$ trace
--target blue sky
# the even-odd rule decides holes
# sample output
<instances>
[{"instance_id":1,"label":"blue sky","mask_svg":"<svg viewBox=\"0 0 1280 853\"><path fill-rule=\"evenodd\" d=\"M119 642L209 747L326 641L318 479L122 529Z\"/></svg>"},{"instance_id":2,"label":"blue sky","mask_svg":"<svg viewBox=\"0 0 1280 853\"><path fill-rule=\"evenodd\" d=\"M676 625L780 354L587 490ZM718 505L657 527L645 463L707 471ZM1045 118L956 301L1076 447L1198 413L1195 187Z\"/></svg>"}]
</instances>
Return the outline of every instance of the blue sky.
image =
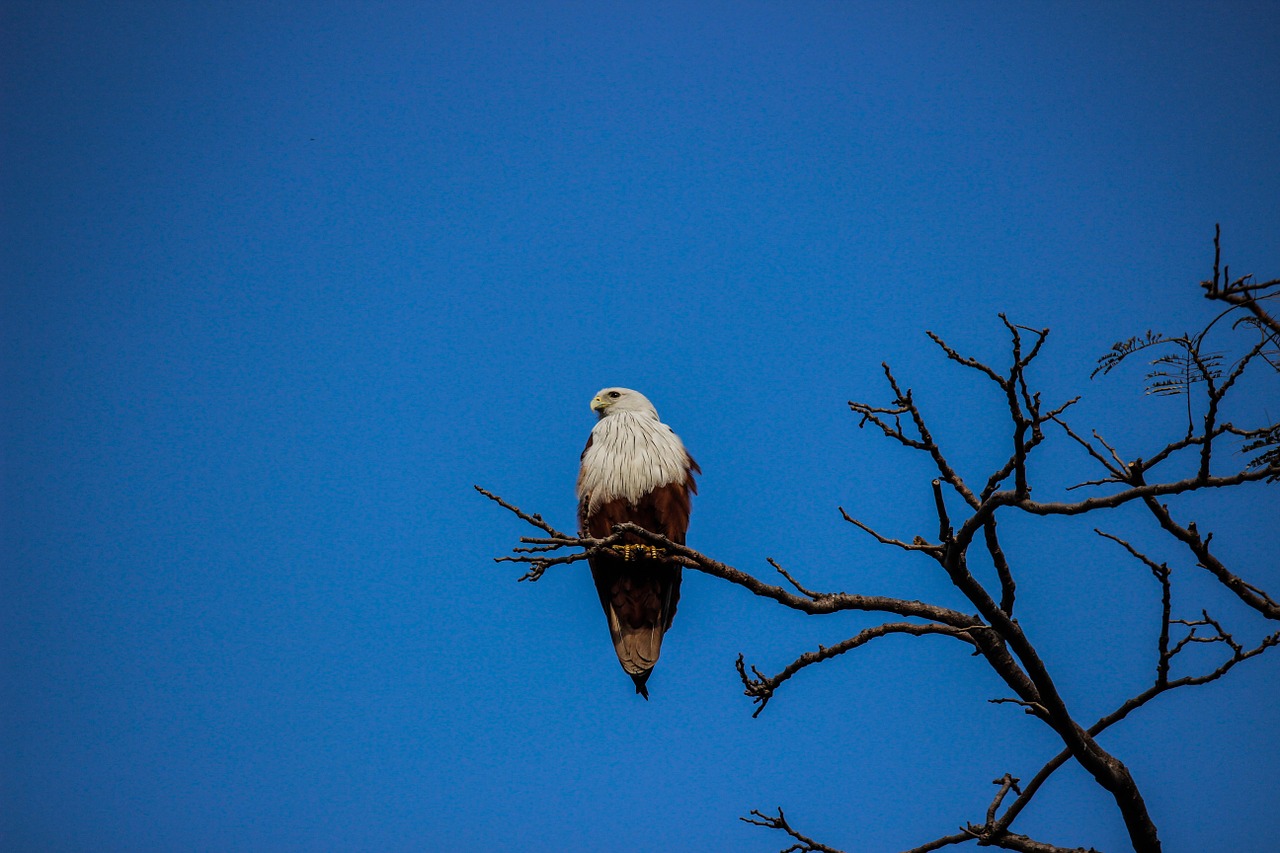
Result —
<instances>
[{"instance_id":1,"label":"blue sky","mask_svg":"<svg viewBox=\"0 0 1280 853\"><path fill-rule=\"evenodd\" d=\"M782 841L735 818L781 804L802 831L841 848L872 851L908 848L981 818L1000 774L1031 775L1058 747L1020 711L986 703L1003 691L983 665L940 638L889 638L794 678L757 720L731 666L739 651L767 672L873 623L866 617L806 618L691 572L646 705L617 666L586 570L558 569L533 586L492 560L527 529L470 490L478 482L567 529L573 525L573 480L597 388L621 384L646 392L704 467L689 544L761 576L771 555L813 586L961 604L934 566L882 550L839 519L837 505L894 535L930 531L929 467L857 425L845 400L887 401L880 361L913 388L961 471L976 479L1005 453L997 397L939 357L923 330L1003 364L1005 333L995 314L1053 331L1038 373L1047 397L1086 396L1074 417L1139 456L1180 433L1181 402L1141 396L1139 368L1088 381L1098 353L1145 329L1194 330L1214 316L1194 285L1208 275L1215 221L1234 270L1280 275L1280 14L1274 4L636 3L10 3L0 13L0 168L3 382L3 840L13 850L778 850ZM1151 680L1157 584L1089 531L1104 523L1176 565L1183 616L1205 607L1255 642L1266 628L1203 581L1140 512L1096 520L1008 518L1006 547L1020 575L1020 615L1080 718L1091 721ZM1102 739L1133 768L1169 851L1263 851L1280 832L1277 658L1250 661L1221 683L1164 697ZM1177 500L1246 576L1274 592L1275 488ZM1124 831L1111 805L1077 770L1064 769L1014 827L1050 842L1122 850ZM1095 473L1056 438L1033 473L1047 495ZM1273 381L1246 386L1230 417L1259 423L1280 408Z\"/></svg>"}]
</instances>

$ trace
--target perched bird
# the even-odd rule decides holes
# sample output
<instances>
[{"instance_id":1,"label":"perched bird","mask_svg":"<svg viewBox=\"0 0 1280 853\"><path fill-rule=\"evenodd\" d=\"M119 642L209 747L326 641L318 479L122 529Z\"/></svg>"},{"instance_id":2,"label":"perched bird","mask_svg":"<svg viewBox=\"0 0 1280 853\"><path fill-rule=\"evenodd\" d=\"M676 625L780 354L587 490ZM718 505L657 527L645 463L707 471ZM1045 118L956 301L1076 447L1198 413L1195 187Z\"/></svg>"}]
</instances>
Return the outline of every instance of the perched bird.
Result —
<instances>
[{"instance_id":1,"label":"perched bird","mask_svg":"<svg viewBox=\"0 0 1280 853\"><path fill-rule=\"evenodd\" d=\"M691 507L691 495L697 491L693 473L702 473L676 434L661 421L652 403L637 391L618 387L602 389L590 403L599 418L583 452L576 486L580 535L598 538L609 536L614 525L628 521L684 545ZM636 692L648 699L647 681L659 657L663 635L672 623L679 597L681 566L664 562L662 551L631 535L625 544L613 548L624 556L597 555L588 559L619 662L635 682Z\"/></svg>"}]
</instances>

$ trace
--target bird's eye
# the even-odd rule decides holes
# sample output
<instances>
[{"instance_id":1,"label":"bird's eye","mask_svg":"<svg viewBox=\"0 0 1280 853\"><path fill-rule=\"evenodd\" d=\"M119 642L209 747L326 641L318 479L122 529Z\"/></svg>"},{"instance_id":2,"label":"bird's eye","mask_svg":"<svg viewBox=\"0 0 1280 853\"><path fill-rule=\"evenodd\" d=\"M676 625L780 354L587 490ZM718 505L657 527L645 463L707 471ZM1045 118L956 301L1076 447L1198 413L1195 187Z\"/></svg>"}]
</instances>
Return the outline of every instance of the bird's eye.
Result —
<instances>
[{"instance_id":1,"label":"bird's eye","mask_svg":"<svg viewBox=\"0 0 1280 853\"><path fill-rule=\"evenodd\" d=\"M610 398L616 399L620 397L621 396L619 392L615 391L609 393Z\"/></svg>"}]
</instances>

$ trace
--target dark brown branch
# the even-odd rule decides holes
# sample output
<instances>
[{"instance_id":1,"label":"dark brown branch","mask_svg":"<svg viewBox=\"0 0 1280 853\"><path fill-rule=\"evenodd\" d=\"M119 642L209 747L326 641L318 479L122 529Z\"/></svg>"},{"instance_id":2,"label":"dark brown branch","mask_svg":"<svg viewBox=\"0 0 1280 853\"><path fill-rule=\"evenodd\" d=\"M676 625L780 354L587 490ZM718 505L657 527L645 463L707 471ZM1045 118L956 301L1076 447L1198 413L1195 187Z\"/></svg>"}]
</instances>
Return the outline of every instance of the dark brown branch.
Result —
<instances>
[{"instance_id":1,"label":"dark brown branch","mask_svg":"<svg viewBox=\"0 0 1280 853\"><path fill-rule=\"evenodd\" d=\"M1021 470L1022 483L1020 488L1015 482L1015 489L1020 489L1024 493L1029 492L1025 480L1025 467L1028 456L1045 438L1041 428L1044 423L1051 421L1081 398L1075 397L1043 416L1038 413L1038 395L1032 403L1037 407L1030 419L1022 419L1020 412L1013 411L1015 449L1003 466L992 473L980 496L982 501L987 500L1000 486L1011 473L1017 474ZM1029 441L1023 437L1028 427L1033 432Z\"/></svg>"},{"instance_id":2,"label":"dark brown branch","mask_svg":"<svg viewBox=\"0 0 1280 853\"><path fill-rule=\"evenodd\" d=\"M987 700L991 704L1015 704L1023 707L1026 713L1048 721L1049 713L1045 706L1037 702L1032 702L1009 697L1004 697Z\"/></svg>"},{"instance_id":3,"label":"dark brown branch","mask_svg":"<svg viewBox=\"0 0 1280 853\"><path fill-rule=\"evenodd\" d=\"M868 420L878 425L886 435L913 449L922 450L930 454L944 481L948 483L973 507L978 506L978 500L941 453L928 428L923 416L914 402L910 389L903 393L888 364L882 362L882 368L895 396L894 402L896 409L885 409L872 407L867 404L850 401L849 406L854 412L862 415L860 426ZM909 414L920 437L917 441L904 435L898 416L902 414ZM875 417L876 413L894 414L896 425L892 428Z\"/></svg>"},{"instance_id":4,"label":"dark brown branch","mask_svg":"<svg viewBox=\"0 0 1280 853\"><path fill-rule=\"evenodd\" d=\"M1180 624L1190 628L1188 635L1178 642L1169 653L1170 658L1190 643L1212 644L1222 643L1228 646L1233 651L1233 659L1243 653L1243 647L1221 625L1218 621L1209 616L1207 610L1202 610L1202 620L1172 620L1172 624ZM1197 629L1201 627L1211 627L1214 631L1212 636L1197 635Z\"/></svg>"},{"instance_id":5,"label":"dark brown branch","mask_svg":"<svg viewBox=\"0 0 1280 853\"><path fill-rule=\"evenodd\" d=\"M940 480L934 478L932 485L936 510L939 520L939 541L945 543L953 539L953 531L946 508Z\"/></svg>"},{"instance_id":6,"label":"dark brown branch","mask_svg":"<svg viewBox=\"0 0 1280 853\"><path fill-rule=\"evenodd\" d=\"M1119 544L1133 556L1148 567L1161 585L1162 593L1162 607L1161 626L1157 644L1157 672L1156 685L1167 685L1170 663L1172 656L1169 647L1169 627L1171 623L1171 595L1170 570L1167 564L1159 564L1140 552L1124 539L1095 528L1095 533Z\"/></svg>"},{"instance_id":7,"label":"dark brown branch","mask_svg":"<svg viewBox=\"0 0 1280 853\"><path fill-rule=\"evenodd\" d=\"M771 565L803 595L815 600L821 598L823 594L808 589L803 586L779 564L771 557L767 557L766 561Z\"/></svg>"},{"instance_id":8,"label":"dark brown branch","mask_svg":"<svg viewBox=\"0 0 1280 853\"><path fill-rule=\"evenodd\" d=\"M1128 464L1121 459L1115 449L1108 444L1094 431L1093 435L1111 454L1110 461L1094 448L1091 443L1077 435L1064 421L1054 418L1056 423L1093 458L1107 470L1109 476L1101 479L1088 481L1068 487L1068 491L1087 486L1115 483L1138 485L1143 482L1143 476L1177 452L1184 449L1206 445L1222 435L1231 435L1246 439L1254 439L1266 436L1275 428L1270 426L1253 429L1241 429L1229 423L1217 424L1206 434L1190 434L1169 443L1147 459L1138 458Z\"/></svg>"},{"instance_id":9,"label":"dark brown branch","mask_svg":"<svg viewBox=\"0 0 1280 853\"><path fill-rule=\"evenodd\" d=\"M910 448L924 450L926 446L926 442L908 437L903 430L900 416L911 412L914 405L910 389L903 393L897 383L888 364L882 362L881 367L894 393L893 408L879 407L855 401L848 401L848 405L853 412L862 416L859 422L859 428L863 427L868 420L880 428L885 435ZM888 415L893 417L893 426L889 426L879 415Z\"/></svg>"},{"instance_id":10,"label":"dark brown branch","mask_svg":"<svg viewBox=\"0 0 1280 853\"><path fill-rule=\"evenodd\" d=\"M740 820L753 825L782 831L798 842L784 849L781 853L841 853L841 851L818 842L804 835L791 827L780 806L777 816L769 816L753 808L749 816L739 817Z\"/></svg>"},{"instance_id":11,"label":"dark brown branch","mask_svg":"<svg viewBox=\"0 0 1280 853\"><path fill-rule=\"evenodd\" d=\"M1204 418L1203 440L1200 444L1201 454L1199 474L1203 477L1209 477L1211 456L1213 447L1212 439L1216 434L1220 434L1216 427L1219 405L1232 386L1243 373L1250 361L1261 352L1268 340L1264 339L1257 343L1237 364L1221 385L1216 385L1213 373L1201 358L1197 346L1192 348L1190 352L1208 389L1208 404Z\"/></svg>"},{"instance_id":12,"label":"dark brown branch","mask_svg":"<svg viewBox=\"0 0 1280 853\"><path fill-rule=\"evenodd\" d=\"M1006 833L991 839L987 844L1008 850L1017 851L1017 853L1100 853L1095 848L1065 848L1033 840L1026 836Z\"/></svg>"},{"instance_id":13,"label":"dark brown branch","mask_svg":"<svg viewBox=\"0 0 1280 853\"><path fill-rule=\"evenodd\" d=\"M1123 469L1126 467L1124 462L1119 455L1116 449L1102 438L1100 434L1094 429L1091 434L1108 450L1114 461Z\"/></svg>"},{"instance_id":14,"label":"dark brown branch","mask_svg":"<svg viewBox=\"0 0 1280 853\"><path fill-rule=\"evenodd\" d=\"M926 542L923 538L918 536L910 543L886 537L864 523L851 517L842 507L838 507L843 519L872 536L881 544L890 545L909 551L917 551L927 553L936 558L941 552L942 546Z\"/></svg>"},{"instance_id":15,"label":"dark brown branch","mask_svg":"<svg viewBox=\"0 0 1280 853\"><path fill-rule=\"evenodd\" d=\"M548 554L561 549L578 545L583 540L571 539L561 539L549 540L530 537L521 537L520 541L526 543L535 543L536 547L527 548L513 547L513 555L494 558L494 562L508 562L526 564L530 566L529 570L517 580L537 582L549 567L563 565L585 560L604 547L596 544L584 544L586 550L557 556L534 556L538 554Z\"/></svg>"},{"instance_id":16,"label":"dark brown branch","mask_svg":"<svg viewBox=\"0 0 1280 853\"><path fill-rule=\"evenodd\" d=\"M1276 280L1253 286L1246 287L1242 286L1232 290L1225 290L1217 294L1206 294L1208 298L1221 300L1236 306L1242 306L1251 312L1258 321L1269 329L1272 336L1280 336L1280 322L1260 305L1259 301L1262 297L1256 294L1262 289L1275 286L1280 280Z\"/></svg>"},{"instance_id":17,"label":"dark brown branch","mask_svg":"<svg viewBox=\"0 0 1280 853\"><path fill-rule=\"evenodd\" d=\"M996 829L996 813L1010 790L1020 794L1018 780L1009 774L992 781L999 789L987 811L985 823L981 825L967 824L960 833L946 836L911 849L905 853L927 853L949 846L975 840L982 846L990 846L1028 853L1098 853L1091 848L1065 848L1034 840L1029 837L1008 832L1005 828Z\"/></svg>"},{"instance_id":18,"label":"dark brown branch","mask_svg":"<svg viewBox=\"0 0 1280 853\"><path fill-rule=\"evenodd\" d=\"M997 492L989 497L956 533L956 540L962 546L967 546L975 534L1001 506L1011 506L1036 515L1078 515L1104 508L1114 508L1137 499L1177 494L1211 488L1223 488L1266 479L1280 473L1280 465L1271 465L1264 468L1249 469L1232 475L1203 477L1197 475L1173 482L1149 484L1132 487L1110 495L1093 497L1077 502L1039 502L1028 499L1018 500L1014 492Z\"/></svg>"},{"instance_id":19,"label":"dark brown branch","mask_svg":"<svg viewBox=\"0 0 1280 853\"><path fill-rule=\"evenodd\" d=\"M1221 435L1230 434L1241 436L1260 434L1258 430L1241 430L1228 423L1214 426L1204 434L1189 434L1178 440L1171 442L1146 460L1137 460L1130 467L1137 471L1145 473L1151 470L1178 451L1192 447L1203 447L1210 444Z\"/></svg>"},{"instance_id":20,"label":"dark brown branch","mask_svg":"<svg viewBox=\"0 0 1280 853\"><path fill-rule=\"evenodd\" d=\"M1058 698L1052 687L1042 684L1042 666L1036 658L1025 657L1019 631L1016 635L1005 634L1005 626L992 619L992 626L1008 639L1027 668L1028 674L1046 696L1044 707L1051 714L1046 718L1060 734L1066 746L1062 759L1068 754L1090 771L1100 784L1114 794L1136 849L1158 849L1158 841L1137 788L1123 766L1098 748L1093 738L1097 731L1088 730L1083 739L1075 740L1056 723ZM1167 648L1167 633L1161 643L1160 669L1157 673L1157 684L1141 697L1144 702L1165 690L1192 684L1202 684L1219 677L1237 663L1264 651L1280 641L1280 632L1264 640L1261 646L1246 652L1205 612L1204 621L1197 624L1212 625L1217 634L1212 638L1195 638L1193 629L1188 638L1171 649ZM1188 642L1221 642L1229 645L1233 654L1229 661L1208 675L1169 681L1166 674L1170 659ZM1036 791L1041 781L1038 776L1001 821L1002 830ZM1178 620L1170 620L1166 585L1164 595L1163 634L1170 624L1178 624ZM1022 704L1038 716L1041 709L1032 703L1010 700ZM1156 578L1162 578L1157 566ZM1161 583L1168 584L1166 575ZM1048 768L1045 778L1054 768ZM985 617L988 613L979 607ZM1133 708L1125 708L1125 714Z\"/></svg>"},{"instance_id":21,"label":"dark brown branch","mask_svg":"<svg viewBox=\"0 0 1280 853\"><path fill-rule=\"evenodd\" d=\"M992 784L1000 786L999 791L988 808L985 825L989 826L993 824L998 809L1011 789L1020 795L1021 791L1018 787L1019 780L1006 773L1002 778L994 780Z\"/></svg>"},{"instance_id":22,"label":"dark brown branch","mask_svg":"<svg viewBox=\"0 0 1280 853\"><path fill-rule=\"evenodd\" d=\"M1150 497L1144 497L1144 503L1163 529L1185 544L1197 558L1198 564L1208 571L1243 602L1269 619L1280 620L1280 605L1259 589L1249 584L1233 573L1209 551L1209 539L1201 537L1193 523L1184 528L1174 521L1167 507Z\"/></svg>"},{"instance_id":23,"label":"dark brown branch","mask_svg":"<svg viewBox=\"0 0 1280 853\"><path fill-rule=\"evenodd\" d=\"M542 530L552 537L559 539L569 539L568 535L557 530L544 521L541 515L525 513L513 505L507 502L500 497L477 485L472 487L481 494L517 515L521 519Z\"/></svg>"},{"instance_id":24,"label":"dark brown branch","mask_svg":"<svg viewBox=\"0 0 1280 853\"><path fill-rule=\"evenodd\" d=\"M1280 322L1259 305L1262 292L1280 284L1280 278L1256 284L1249 281L1253 275L1243 276L1231 283L1229 275L1224 272L1220 275L1221 246L1220 239L1220 225L1215 225L1214 249L1215 253L1212 279L1201 283L1207 299L1226 302L1234 307L1243 307L1251 312L1258 321L1269 329L1272 336L1280 336Z\"/></svg>"},{"instance_id":25,"label":"dark brown branch","mask_svg":"<svg viewBox=\"0 0 1280 853\"><path fill-rule=\"evenodd\" d=\"M903 853L931 853L941 848L974 840L974 835L968 831L946 836L913 848Z\"/></svg>"},{"instance_id":26,"label":"dark brown branch","mask_svg":"<svg viewBox=\"0 0 1280 853\"><path fill-rule=\"evenodd\" d=\"M1056 417L1051 420L1062 428L1068 436L1085 449L1088 454L1102 465L1111 476L1106 479L1098 481L1092 481L1093 485L1109 482L1124 482L1127 465L1119 457L1115 450L1109 445L1094 431L1093 435L1111 454L1112 459L1109 460L1096 450L1090 442L1076 434L1065 421ZM1072 485L1072 489L1077 487Z\"/></svg>"},{"instance_id":27,"label":"dark brown branch","mask_svg":"<svg viewBox=\"0 0 1280 853\"><path fill-rule=\"evenodd\" d=\"M978 623L967 628L931 623L886 623L859 631L855 636L831 646L820 646L816 652L806 652L775 676L766 676L755 667L751 667L754 678L747 675L743 655L739 655L736 666L746 694L758 705L752 716L759 717L778 687L802 669L838 656L878 638L891 634L906 634L914 636L937 634L953 636L977 647L976 643L968 632L987 627Z\"/></svg>"},{"instance_id":28,"label":"dark brown branch","mask_svg":"<svg viewBox=\"0 0 1280 853\"><path fill-rule=\"evenodd\" d=\"M1265 339L1260 341L1238 360L1226 379L1218 386L1212 395L1216 401L1221 401L1226 395L1230 389L1243 373L1250 362L1259 355L1268 343Z\"/></svg>"},{"instance_id":29,"label":"dark brown branch","mask_svg":"<svg viewBox=\"0 0 1280 853\"><path fill-rule=\"evenodd\" d=\"M1012 617L1016 593L1016 584L1006 557L998 541L995 516L992 516L984 527L984 535L986 547L995 567L1001 586L1001 595L1000 608L1008 615Z\"/></svg>"},{"instance_id":30,"label":"dark brown branch","mask_svg":"<svg viewBox=\"0 0 1280 853\"><path fill-rule=\"evenodd\" d=\"M1029 853L1098 853L1091 848L1087 851L1083 848L1064 848L1034 840L1026 836L1009 833L1006 829L994 830L997 811L1010 791L1021 794L1018 784L1019 780L1007 773L991 783L1000 787L988 808L985 823L981 825L968 824L964 829L967 834L978 840L980 846L992 846Z\"/></svg>"},{"instance_id":31,"label":"dark brown branch","mask_svg":"<svg viewBox=\"0 0 1280 853\"><path fill-rule=\"evenodd\" d=\"M1009 413L1014 425L1013 438L1013 453L1011 457L1015 479L1015 493L1020 497L1027 497L1028 487L1026 476L1026 462L1028 451L1026 433L1031 423L1020 409L1017 392L1021 391L1028 409L1032 408L1033 402L1027 391L1024 372L1025 364L1021 356L1021 338L1018 328L1009 322L1004 314L999 314L1000 318L1011 333L1014 362L1008 379L1003 385L1006 395ZM1032 354L1029 358L1033 358L1043 341L1047 331L1038 339Z\"/></svg>"},{"instance_id":32,"label":"dark brown branch","mask_svg":"<svg viewBox=\"0 0 1280 853\"><path fill-rule=\"evenodd\" d=\"M982 373L1003 389L1006 383L1006 379L990 367L974 359L963 356L953 349L938 335L926 329L926 335L944 351L948 358L962 365Z\"/></svg>"},{"instance_id":33,"label":"dark brown branch","mask_svg":"<svg viewBox=\"0 0 1280 853\"><path fill-rule=\"evenodd\" d=\"M804 591L802 598L781 587L765 583L754 576L708 557L684 545L678 544L635 524L625 523L615 526L612 535L602 539L556 535L547 538L521 537L522 544L553 545L565 548L583 548L582 552L556 557L525 553L496 558L496 561L529 564L533 566L530 573L540 577L548 566L585 559L588 555L635 538L664 549L669 559L688 567L741 586L759 596L772 599L787 607L811 614L822 614L851 610L891 613L906 617L915 617L967 630L981 621L975 616L935 605L890 597ZM477 487L479 491L529 523L546 530L546 526L539 516L529 514L490 493L485 493ZM926 551L925 546L907 546Z\"/></svg>"}]
</instances>

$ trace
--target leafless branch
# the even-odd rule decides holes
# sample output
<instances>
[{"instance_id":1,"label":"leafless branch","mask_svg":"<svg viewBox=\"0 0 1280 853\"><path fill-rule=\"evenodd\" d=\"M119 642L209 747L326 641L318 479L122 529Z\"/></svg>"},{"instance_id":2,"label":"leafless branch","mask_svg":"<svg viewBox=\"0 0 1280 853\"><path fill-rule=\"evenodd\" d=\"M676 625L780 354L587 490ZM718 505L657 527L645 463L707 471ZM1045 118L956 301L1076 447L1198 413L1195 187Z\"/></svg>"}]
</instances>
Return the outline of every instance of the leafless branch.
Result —
<instances>
[{"instance_id":1,"label":"leafless branch","mask_svg":"<svg viewBox=\"0 0 1280 853\"><path fill-rule=\"evenodd\" d=\"M995 780L991 783L1000 786L997 794L988 808L986 819L986 826L993 824L998 809L1010 790L1018 794L1022 793L1018 786L1019 780L1006 773L1002 778Z\"/></svg>"},{"instance_id":2,"label":"leafless branch","mask_svg":"<svg viewBox=\"0 0 1280 853\"><path fill-rule=\"evenodd\" d=\"M739 817L740 820L753 825L782 831L798 842L786 848L780 853L841 853L841 851L818 842L804 835L791 827L780 806L776 816L771 816L754 809L750 812L750 816Z\"/></svg>"},{"instance_id":3,"label":"leafless branch","mask_svg":"<svg viewBox=\"0 0 1280 853\"><path fill-rule=\"evenodd\" d=\"M978 506L977 499L941 453L928 428L922 414L912 398L910 389L903 393L888 364L883 362L882 368L895 396L893 409L876 408L867 404L850 401L848 405L856 414L862 414L861 427L868 419L880 426L886 435L913 449L922 450L930 454L944 481L948 483L972 506ZM902 414L910 414L920 439L911 439L904 435L898 417ZM894 414L895 424L892 429L874 416L878 413Z\"/></svg>"},{"instance_id":4,"label":"leafless branch","mask_svg":"<svg viewBox=\"0 0 1280 853\"><path fill-rule=\"evenodd\" d=\"M988 366L972 358L966 357L961 355L947 344L939 335L927 330L926 335L945 352L948 358L962 365L982 373L1003 389L1006 383L1005 378Z\"/></svg>"},{"instance_id":5,"label":"leafless branch","mask_svg":"<svg viewBox=\"0 0 1280 853\"><path fill-rule=\"evenodd\" d=\"M1109 445L1094 431L1093 435L1110 453L1110 460L1097 451L1090 442L1076 434L1065 421L1055 416L1052 421L1060 426L1071 439L1084 448L1089 455L1097 461L1109 472L1110 476L1101 480L1091 481L1082 485L1096 485L1114 482L1124 482L1126 475L1126 465L1119 457L1115 450ZM1080 486L1073 486L1068 489L1078 488Z\"/></svg>"},{"instance_id":6,"label":"leafless branch","mask_svg":"<svg viewBox=\"0 0 1280 853\"><path fill-rule=\"evenodd\" d=\"M1016 583L1013 577L1011 568L998 540L996 526L996 520L993 515L984 527L984 535L986 547L997 573L1001 586L1001 595L1000 608L1003 612L1011 617L1013 613L1016 593Z\"/></svg>"},{"instance_id":7,"label":"leafless branch","mask_svg":"<svg viewBox=\"0 0 1280 853\"><path fill-rule=\"evenodd\" d=\"M481 494L517 515L521 519L542 530L552 537L559 539L569 539L569 535L557 530L544 521L540 514L527 514L498 496L478 485L472 487Z\"/></svg>"},{"instance_id":8,"label":"leafless branch","mask_svg":"<svg viewBox=\"0 0 1280 853\"><path fill-rule=\"evenodd\" d=\"M1101 509L1118 507L1138 499L1180 494L1187 492L1228 487L1264 480L1280 472L1280 464L1264 468L1245 470L1231 475L1203 477L1196 475L1176 481L1135 486L1110 495L1093 497L1077 502L1038 502L1030 499L1018 500L1013 492L996 492L982 506L956 533L957 540L966 544L996 510L1003 506L1014 507L1035 515L1078 515Z\"/></svg>"},{"instance_id":9,"label":"leafless branch","mask_svg":"<svg viewBox=\"0 0 1280 853\"><path fill-rule=\"evenodd\" d=\"M767 557L766 561L802 594L814 600L821 598L823 594L808 589L803 586L789 573L771 557Z\"/></svg>"},{"instance_id":10,"label":"leafless branch","mask_svg":"<svg viewBox=\"0 0 1280 853\"><path fill-rule=\"evenodd\" d=\"M890 545L909 551L917 551L927 553L935 557L941 550L942 546L929 543L917 535L911 543L886 537L864 523L851 517L842 507L837 507L844 520L850 523L872 536L881 544Z\"/></svg>"},{"instance_id":11,"label":"leafless branch","mask_svg":"<svg viewBox=\"0 0 1280 853\"><path fill-rule=\"evenodd\" d=\"M946 543L953 539L953 532L941 488L941 480L933 479L932 484L936 510L939 521L939 542Z\"/></svg>"},{"instance_id":12,"label":"leafless branch","mask_svg":"<svg viewBox=\"0 0 1280 853\"><path fill-rule=\"evenodd\" d=\"M757 595L775 600L785 606L811 614L825 614L849 610L891 613L906 617L915 617L964 629L980 621L975 616L935 605L890 597L807 591L798 596L781 587L768 584L749 574L631 523L615 525L612 535L602 538L556 536L543 538L520 537L523 544L552 545L562 548L582 548L580 552L554 557L518 552L511 556L499 557L494 561L530 564L536 580L551 566L581 560L598 551L634 539L662 548L670 560L745 588ZM493 500L525 520L542 528L534 519L539 519L492 495Z\"/></svg>"},{"instance_id":13,"label":"leafless branch","mask_svg":"<svg viewBox=\"0 0 1280 853\"><path fill-rule=\"evenodd\" d=\"M962 832L956 834L948 835L922 845L912 848L903 853L931 853L944 847L967 842L974 840L975 836L970 832Z\"/></svg>"},{"instance_id":14,"label":"leafless branch","mask_svg":"<svg viewBox=\"0 0 1280 853\"><path fill-rule=\"evenodd\" d=\"M1212 574L1221 584L1232 592L1243 602L1269 619L1280 620L1280 605L1262 590L1246 582L1227 568L1209 549L1209 538L1202 538L1193 521L1186 528L1175 522L1167 506L1151 498L1144 498L1144 503L1163 529L1187 546L1198 560L1198 564Z\"/></svg>"},{"instance_id":15,"label":"leafless branch","mask_svg":"<svg viewBox=\"0 0 1280 853\"><path fill-rule=\"evenodd\" d=\"M1150 569L1161 585L1162 593L1162 608L1161 625L1157 645L1157 672L1156 685L1167 685L1171 654L1169 648L1169 627L1171 623L1171 595L1170 570L1167 564L1158 564L1135 548L1127 541L1117 536L1095 528L1095 533L1119 544L1127 551Z\"/></svg>"},{"instance_id":16,"label":"leafless branch","mask_svg":"<svg viewBox=\"0 0 1280 853\"><path fill-rule=\"evenodd\" d=\"M1008 832L1006 828L997 828L996 813L1010 791L1020 794L1019 780L1007 774L991 783L1000 787L988 808L984 825L967 824L960 833L946 836L911 849L904 853L928 853L949 846L975 840L982 846L990 846L1028 853L1098 853L1090 848L1065 848L1034 840L1026 836Z\"/></svg>"},{"instance_id":17,"label":"leafless branch","mask_svg":"<svg viewBox=\"0 0 1280 853\"><path fill-rule=\"evenodd\" d=\"M987 700L991 704L1015 704L1023 707L1027 714L1039 717L1044 719L1048 719L1049 713L1045 706L1039 703L1008 697Z\"/></svg>"},{"instance_id":18,"label":"leafless branch","mask_svg":"<svg viewBox=\"0 0 1280 853\"><path fill-rule=\"evenodd\" d=\"M778 687L802 669L843 654L874 639L891 634L906 634L916 636L939 634L955 637L977 647L969 632L987 627L978 623L967 628L931 623L884 623L883 624L865 629L854 636L829 647L820 645L817 651L806 652L775 676L766 676L755 667L751 667L753 677L747 675L742 654L736 660L736 666L744 687L744 693L759 705L751 716L759 717Z\"/></svg>"},{"instance_id":19,"label":"leafless branch","mask_svg":"<svg viewBox=\"0 0 1280 853\"><path fill-rule=\"evenodd\" d=\"M1220 277L1221 247L1221 232L1220 225L1215 225L1214 249L1215 253L1212 278L1201 283L1207 299L1226 302L1234 307L1243 307L1252 313L1255 318L1269 330L1272 336L1280 336L1280 322L1259 304L1265 291L1280 285L1280 278L1260 283L1251 283L1252 275L1246 275L1231 282L1229 273L1223 271Z\"/></svg>"}]
</instances>

